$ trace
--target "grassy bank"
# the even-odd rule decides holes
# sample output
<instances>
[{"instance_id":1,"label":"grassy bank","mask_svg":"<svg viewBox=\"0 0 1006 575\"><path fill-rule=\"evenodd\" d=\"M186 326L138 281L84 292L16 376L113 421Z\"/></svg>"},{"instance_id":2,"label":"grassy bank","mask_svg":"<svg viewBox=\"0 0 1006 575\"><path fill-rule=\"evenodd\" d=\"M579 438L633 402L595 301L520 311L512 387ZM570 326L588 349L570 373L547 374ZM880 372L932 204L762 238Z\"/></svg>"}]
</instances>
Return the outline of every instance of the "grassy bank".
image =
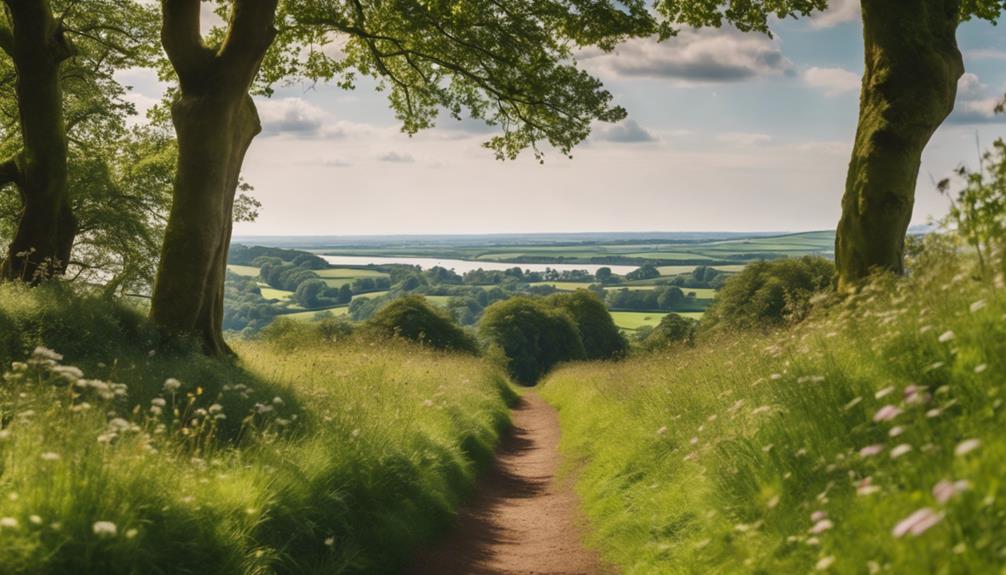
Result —
<instances>
[{"instance_id":1,"label":"grassy bank","mask_svg":"<svg viewBox=\"0 0 1006 575\"><path fill-rule=\"evenodd\" d=\"M471 488L478 467L489 460L500 430L506 425L510 392L500 372L471 356L439 354L400 343L325 342L310 334L288 334L280 341L238 342L239 362L231 364L205 359L181 346L174 350L153 352L156 337L134 311L114 304L48 290L32 292L0 287L0 355L6 374L0 392L0 573L391 573L417 546L444 530L459 499ZM64 356L44 350L31 351L43 344Z\"/></svg>"},{"instance_id":2,"label":"grassy bank","mask_svg":"<svg viewBox=\"0 0 1006 575\"><path fill-rule=\"evenodd\" d=\"M1006 562L1006 485L1002 482L1006 453L1002 396L1006 382L1006 299L1002 277L979 282L949 259L919 263L914 279L880 281L853 298L820 312L799 327L773 335L737 335L618 364L569 366L554 373L544 384L543 395L560 408L564 451L582 469L578 486L594 529L594 544L626 574L711 573L999 573Z\"/></svg>"}]
</instances>

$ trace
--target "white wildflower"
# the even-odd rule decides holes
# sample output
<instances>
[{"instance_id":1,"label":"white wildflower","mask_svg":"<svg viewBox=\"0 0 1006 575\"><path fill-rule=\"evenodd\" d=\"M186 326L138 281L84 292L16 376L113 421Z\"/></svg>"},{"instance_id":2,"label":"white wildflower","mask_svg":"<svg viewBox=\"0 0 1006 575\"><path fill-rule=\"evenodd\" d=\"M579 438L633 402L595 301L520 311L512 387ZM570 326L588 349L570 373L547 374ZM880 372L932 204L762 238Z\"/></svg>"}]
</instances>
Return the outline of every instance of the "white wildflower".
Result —
<instances>
[{"instance_id":1,"label":"white wildflower","mask_svg":"<svg viewBox=\"0 0 1006 575\"><path fill-rule=\"evenodd\" d=\"M62 360L63 356L51 349L41 346L37 346L32 353L32 359L44 361L57 362Z\"/></svg>"},{"instance_id":2,"label":"white wildflower","mask_svg":"<svg viewBox=\"0 0 1006 575\"><path fill-rule=\"evenodd\" d=\"M166 400L163 398L158 397L151 400L151 404L154 406L160 407L162 408L166 406Z\"/></svg>"},{"instance_id":3,"label":"white wildflower","mask_svg":"<svg viewBox=\"0 0 1006 575\"><path fill-rule=\"evenodd\" d=\"M955 448L954 453L958 456L963 456L977 449L981 446L981 441L978 439L968 439L959 443Z\"/></svg>"},{"instance_id":4,"label":"white wildflower","mask_svg":"<svg viewBox=\"0 0 1006 575\"><path fill-rule=\"evenodd\" d=\"M894 405L886 405L876 412L873 419L874 422L884 422L892 420L901 414L901 410Z\"/></svg>"},{"instance_id":5,"label":"white wildflower","mask_svg":"<svg viewBox=\"0 0 1006 575\"><path fill-rule=\"evenodd\" d=\"M58 453L52 452L43 452L40 456L43 461L57 461L62 457Z\"/></svg>"},{"instance_id":6,"label":"white wildflower","mask_svg":"<svg viewBox=\"0 0 1006 575\"><path fill-rule=\"evenodd\" d=\"M163 387L164 391L169 392L175 392L181 388L182 384L179 380L172 378L168 378L164 383Z\"/></svg>"},{"instance_id":7,"label":"white wildflower","mask_svg":"<svg viewBox=\"0 0 1006 575\"><path fill-rule=\"evenodd\" d=\"M880 390L875 393L875 398L880 399L893 392L895 388L891 385Z\"/></svg>"},{"instance_id":8,"label":"white wildflower","mask_svg":"<svg viewBox=\"0 0 1006 575\"><path fill-rule=\"evenodd\" d=\"M977 300L971 304L969 308L971 313L975 313L985 308L987 304L985 300Z\"/></svg>"},{"instance_id":9,"label":"white wildflower","mask_svg":"<svg viewBox=\"0 0 1006 575\"><path fill-rule=\"evenodd\" d=\"M974 373L979 374L980 374L986 371L988 367L988 365L984 363L977 365L974 369Z\"/></svg>"},{"instance_id":10,"label":"white wildflower","mask_svg":"<svg viewBox=\"0 0 1006 575\"><path fill-rule=\"evenodd\" d=\"M946 343L952 341L956 337L954 332L951 330L947 330L938 337L938 341L941 343Z\"/></svg>"},{"instance_id":11,"label":"white wildflower","mask_svg":"<svg viewBox=\"0 0 1006 575\"><path fill-rule=\"evenodd\" d=\"M898 523L892 530L892 535L896 538L900 538L907 534L914 536L918 536L937 524L943 519L943 515L928 507L924 507L916 511Z\"/></svg>"},{"instance_id":12,"label":"white wildflower","mask_svg":"<svg viewBox=\"0 0 1006 575\"><path fill-rule=\"evenodd\" d=\"M92 529L94 534L100 537L113 537L117 535L117 527L115 523L108 521L98 521L93 524Z\"/></svg>"},{"instance_id":13,"label":"white wildflower","mask_svg":"<svg viewBox=\"0 0 1006 575\"><path fill-rule=\"evenodd\" d=\"M827 556L820 559L816 564L815 569L818 571L823 571L827 570L834 564L835 560L835 556Z\"/></svg>"},{"instance_id":14,"label":"white wildflower","mask_svg":"<svg viewBox=\"0 0 1006 575\"><path fill-rule=\"evenodd\" d=\"M860 457L864 458L873 456L878 454L882 452L885 447L881 444L874 444L862 448L859 452Z\"/></svg>"},{"instance_id":15,"label":"white wildflower","mask_svg":"<svg viewBox=\"0 0 1006 575\"><path fill-rule=\"evenodd\" d=\"M932 494L939 504L944 504L957 495L972 488L970 482L966 480L960 480L952 482L945 479L938 482L932 489Z\"/></svg>"},{"instance_id":16,"label":"white wildflower","mask_svg":"<svg viewBox=\"0 0 1006 575\"><path fill-rule=\"evenodd\" d=\"M668 430L668 426L661 426L656 432L657 435L662 435L666 434Z\"/></svg>"},{"instance_id":17,"label":"white wildflower","mask_svg":"<svg viewBox=\"0 0 1006 575\"><path fill-rule=\"evenodd\" d=\"M13 529L17 529L19 525L18 519L11 517L4 517L0 519L0 528Z\"/></svg>"},{"instance_id":18,"label":"white wildflower","mask_svg":"<svg viewBox=\"0 0 1006 575\"><path fill-rule=\"evenodd\" d=\"M907 444L900 444L892 449L890 453L890 458L894 459L898 458L908 453L913 449L911 445Z\"/></svg>"},{"instance_id":19,"label":"white wildflower","mask_svg":"<svg viewBox=\"0 0 1006 575\"><path fill-rule=\"evenodd\" d=\"M809 532L813 534L819 534L824 532L832 528L833 524L830 520L826 519L822 519L816 523L810 528Z\"/></svg>"}]
</instances>

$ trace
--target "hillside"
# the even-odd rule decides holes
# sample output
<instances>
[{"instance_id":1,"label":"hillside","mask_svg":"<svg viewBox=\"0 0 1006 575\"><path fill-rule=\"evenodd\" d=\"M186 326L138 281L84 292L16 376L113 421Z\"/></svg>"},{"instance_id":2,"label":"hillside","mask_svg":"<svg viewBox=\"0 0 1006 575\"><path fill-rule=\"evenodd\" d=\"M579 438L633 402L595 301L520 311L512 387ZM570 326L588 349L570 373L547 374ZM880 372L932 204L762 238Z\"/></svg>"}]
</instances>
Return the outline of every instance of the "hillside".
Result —
<instances>
[{"instance_id":1,"label":"hillside","mask_svg":"<svg viewBox=\"0 0 1006 575\"><path fill-rule=\"evenodd\" d=\"M401 342L334 341L289 329L254 342L233 342L241 360L233 364L204 357L184 346L155 350L156 334L134 309L53 286L29 289L0 286L0 361L6 368L0 394L0 573L385 573L404 565L416 547L444 532L460 499L471 490L477 471L489 463L513 397L500 371L475 357L437 353Z\"/></svg>"},{"instance_id":2,"label":"hillside","mask_svg":"<svg viewBox=\"0 0 1006 575\"><path fill-rule=\"evenodd\" d=\"M875 282L845 301L820 304L810 320L795 328L768 334L726 334L689 348L683 346L620 363L570 365L551 374L541 394L558 407L564 432L563 451L581 475L578 486L594 531L592 541L625 575L687 573L1000 573L1006 530L1002 475L1006 444L1002 395L1006 372L1006 298L1002 275L986 282L975 280L956 259L949 257L916 262L913 278Z\"/></svg>"}]
</instances>

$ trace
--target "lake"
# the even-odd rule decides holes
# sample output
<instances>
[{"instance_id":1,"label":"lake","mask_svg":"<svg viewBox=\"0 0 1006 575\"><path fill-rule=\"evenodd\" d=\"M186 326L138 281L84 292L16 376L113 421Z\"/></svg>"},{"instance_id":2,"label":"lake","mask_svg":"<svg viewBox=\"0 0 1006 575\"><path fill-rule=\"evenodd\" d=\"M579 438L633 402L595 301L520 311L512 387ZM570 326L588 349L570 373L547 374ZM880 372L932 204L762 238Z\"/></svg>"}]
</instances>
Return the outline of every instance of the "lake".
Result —
<instances>
[{"instance_id":1,"label":"lake","mask_svg":"<svg viewBox=\"0 0 1006 575\"><path fill-rule=\"evenodd\" d=\"M419 266L424 270L437 266L453 270L460 275L480 268L484 270L504 270L516 267L526 270L542 272L547 268L560 271L585 270L592 274L602 267L609 267L614 273L622 275L638 269L638 266L594 264L555 264L495 262L415 257L383 257L361 256L319 255L330 264L335 266L346 265L358 266L392 264L401 264Z\"/></svg>"}]
</instances>

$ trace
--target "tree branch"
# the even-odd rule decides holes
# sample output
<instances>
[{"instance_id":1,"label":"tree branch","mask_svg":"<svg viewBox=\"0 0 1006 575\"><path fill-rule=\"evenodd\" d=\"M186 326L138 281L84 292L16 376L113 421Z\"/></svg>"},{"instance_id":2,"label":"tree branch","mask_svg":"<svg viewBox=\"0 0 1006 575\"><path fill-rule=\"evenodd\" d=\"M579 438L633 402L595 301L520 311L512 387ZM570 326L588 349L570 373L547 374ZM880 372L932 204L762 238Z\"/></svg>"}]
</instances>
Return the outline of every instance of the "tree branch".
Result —
<instances>
[{"instance_id":1,"label":"tree branch","mask_svg":"<svg viewBox=\"0 0 1006 575\"><path fill-rule=\"evenodd\" d=\"M245 90L250 85L258 71L261 62L276 36L277 32L275 24L278 0L234 0L232 13L227 34L219 50L219 57L226 72Z\"/></svg>"},{"instance_id":2,"label":"tree branch","mask_svg":"<svg viewBox=\"0 0 1006 575\"><path fill-rule=\"evenodd\" d=\"M212 53L204 46L200 30L200 0L162 0L163 20L161 34L161 41L171 63L183 84L192 80L207 63L212 60Z\"/></svg>"},{"instance_id":3,"label":"tree branch","mask_svg":"<svg viewBox=\"0 0 1006 575\"><path fill-rule=\"evenodd\" d=\"M3 50L9 57L13 57L14 43L12 30L9 24L4 23L0 25L0 50Z\"/></svg>"}]
</instances>

